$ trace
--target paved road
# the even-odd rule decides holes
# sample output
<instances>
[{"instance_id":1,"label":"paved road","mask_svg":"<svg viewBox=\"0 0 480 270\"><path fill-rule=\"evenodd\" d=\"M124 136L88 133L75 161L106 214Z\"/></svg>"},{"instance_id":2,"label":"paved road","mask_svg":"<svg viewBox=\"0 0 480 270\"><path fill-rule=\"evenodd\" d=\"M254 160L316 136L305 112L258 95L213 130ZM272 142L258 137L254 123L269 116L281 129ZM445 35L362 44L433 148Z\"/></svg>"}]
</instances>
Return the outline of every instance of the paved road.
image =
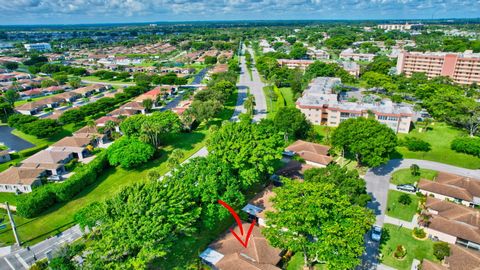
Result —
<instances>
[{"instance_id":1,"label":"paved road","mask_svg":"<svg viewBox=\"0 0 480 270\"><path fill-rule=\"evenodd\" d=\"M45 240L33 246L28 250L25 248L20 249L8 255L4 256L0 258L0 270L15 270L28 269L35 262L35 258L38 260L43 259L47 257L47 253L51 252L53 253L59 249L66 244L75 241L83 235L78 225L72 227L54 237Z\"/></svg>"},{"instance_id":2,"label":"paved road","mask_svg":"<svg viewBox=\"0 0 480 270\"><path fill-rule=\"evenodd\" d=\"M371 169L366 173L365 178L368 193L372 196L372 201L367 206L374 211L376 218L376 225L383 226L384 223L388 192L390 185L389 181L393 172L399 169L408 168L413 164L417 164L420 168L441 171L469 177L480 176L480 170L474 170L457 167L441 163L426 160L406 159L395 159L389 161L387 164ZM360 269L376 269L378 265L378 243L371 241L367 233L366 240L366 252L362 259L362 265Z\"/></svg>"},{"instance_id":3,"label":"paved road","mask_svg":"<svg viewBox=\"0 0 480 270\"><path fill-rule=\"evenodd\" d=\"M0 144L4 144L5 145L12 150L19 151L30 148L35 146L35 145L23 139L12 134L11 131L14 129L10 127L5 125L1 125L3 126L0 126Z\"/></svg>"},{"instance_id":4,"label":"paved road","mask_svg":"<svg viewBox=\"0 0 480 270\"><path fill-rule=\"evenodd\" d=\"M238 89L238 96L237 105L234 112L234 119L237 120L239 114L246 112L245 108L243 106L243 102L247 96L248 88L250 92L255 98L255 104L253 120L255 123L266 117L267 113L267 109L266 100L263 92L263 88L265 85L261 80L260 76L256 68L252 67L252 79L250 76L246 64L245 57L241 55L240 60L240 65L241 69L239 81L237 85ZM254 54L252 50L249 48L247 49L253 57ZM243 48L244 50L247 48Z\"/></svg>"}]
</instances>

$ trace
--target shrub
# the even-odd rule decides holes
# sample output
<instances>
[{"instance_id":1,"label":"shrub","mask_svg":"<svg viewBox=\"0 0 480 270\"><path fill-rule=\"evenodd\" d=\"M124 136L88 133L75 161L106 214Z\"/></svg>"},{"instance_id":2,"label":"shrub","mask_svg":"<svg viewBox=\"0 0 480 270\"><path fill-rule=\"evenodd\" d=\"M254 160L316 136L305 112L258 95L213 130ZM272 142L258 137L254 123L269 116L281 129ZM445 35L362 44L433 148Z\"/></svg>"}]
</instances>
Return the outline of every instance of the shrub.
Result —
<instances>
[{"instance_id":1,"label":"shrub","mask_svg":"<svg viewBox=\"0 0 480 270\"><path fill-rule=\"evenodd\" d=\"M398 245L394 253L395 258L401 259L405 257L407 253L406 248L404 246L400 245Z\"/></svg>"},{"instance_id":2,"label":"shrub","mask_svg":"<svg viewBox=\"0 0 480 270\"><path fill-rule=\"evenodd\" d=\"M21 129L19 128L25 124L33 122L37 120L38 120L38 118L34 116L29 115L17 114L12 114L8 119L8 125L11 127Z\"/></svg>"},{"instance_id":3,"label":"shrub","mask_svg":"<svg viewBox=\"0 0 480 270\"><path fill-rule=\"evenodd\" d=\"M443 260L444 258L445 257L450 255L450 248L448 243L444 242L435 242L433 246L433 252L435 257L439 260Z\"/></svg>"},{"instance_id":4,"label":"shrub","mask_svg":"<svg viewBox=\"0 0 480 270\"><path fill-rule=\"evenodd\" d=\"M124 168L131 168L136 167L148 161L154 155L155 151L154 147L137 139L128 137L123 137L116 141L109 147L107 151L108 155L108 160L110 164L115 166L119 165Z\"/></svg>"},{"instance_id":5,"label":"shrub","mask_svg":"<svg viewBox=\"0 0 480 270\"><path fill-rule=\"evenodd\" d=\"M52 206L57 202L57 198L53 189L54 185L47 185L35 189L33 192L19 196L17 202L17 212L21 217L31 218L36 216L47 209Z\"/></svg>"},{"instance_id":6,"label":"shrub","mask_svg":"<svg viewBox=\"0 0 480 270\"><path fill-rule=\"evenodd\" d=\"M402 146L406 147L409 151L422 151L427 152L431 150L431 145L427 142L415 137L408 137L403 140L400 141L399 145Z\"/></svg>"},{"instance_id":7,"label":"shrub","mask_svg":"<svg viewBox=\"0 0 480 270\"><path fill-rule=\"evenodd\" d=\"M58 124L56 120L50 119L39 119L35 121L30 123L25 124L19 128L21 131L27 134L33 135L39 138L45 138L50 137L62 131L62 127Z\"/></svg>"},{"instance_id":8,"label":"shrub","mask_svg":"<svg viewBox=\"0 0 480 270\"><path fill-rule=\"evenodd\" d=\"M420 168L417 164L413 164L410 166L411 174L411 175L416 176L420 175Z\"/></svg>"},{"instance_id":9,"label":"shrub","mask_svg":"<svg viewBox=\"0 0 480 270\"><path fill-rule=\"evenodd\" d=\"M411 197L407 194L403 194L399 196L398 201L400 203L404 205L409 205L413 202L412 201Z\"/></svg>"},{"instance_id":10,"label":"shrub","mask_svg":"<svg viewBox=\"0 0 480 270\"><path fill-rule=\"evenodd\" d=\"M413 230L413 235L418 238L422 239L426 237L426 235L425 231L421 228L415 227Z\"/></svg>"},{"instance_id":11,"label":"shrub","mask_svg":"<svg viewBox=\"0 0 480 270\"><path fill-rule=\"evenodd\" d=\"M480 138L460 137L462 138L457 138L452 141L451 145L451 149L457 152L465 153L468 154L480 157Z\"/></svg>"},{"instance_id":12,"label":"shrub","mask_svg":"<svg viewBox=\"0 0 480 270\"><path fill-rule=\"evenodd\" d=\"M17 212L20 216L30 218L37 216L58 202L65 202L70 200L87 186L90 185L96 181L100 172L108 166L108 163L106 151L102 151L97 155L95 159L88 164L82 167L66 181L60 184L49 184L35 189L30 193L21 195L17 203Z\"/></svg>"}]
</instances>

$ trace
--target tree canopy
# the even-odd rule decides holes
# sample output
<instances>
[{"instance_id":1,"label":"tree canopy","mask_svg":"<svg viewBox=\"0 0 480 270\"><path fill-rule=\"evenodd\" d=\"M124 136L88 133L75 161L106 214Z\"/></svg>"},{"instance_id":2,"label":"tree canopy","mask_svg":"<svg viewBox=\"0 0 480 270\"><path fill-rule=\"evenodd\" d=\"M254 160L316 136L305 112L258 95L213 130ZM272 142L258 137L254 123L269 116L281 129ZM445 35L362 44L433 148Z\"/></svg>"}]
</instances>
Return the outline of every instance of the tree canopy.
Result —
<instances>
[{"instance_id":1,"label":"tree canopy","mask_svg":"<svg viewBox=\"0 0 480 270\"><path fill-rule=\"evenodd\" d=\"M155 150L152 146L137 139L132 137L122 137L116 141L107 149L108 159L110 164L115 166L119 165L126 169L136 167L146 162L154 156Z\"/></svg>"},{"instance_id":2,"label":"tree canopy","mask_svg":"<svg viewBox=\"0 0 480 270\"><path fill-rule=\"evenodd\" d=\"M302 182L291 180L284 180L285 185L274 189L275 195L271 200L276 211L266 213L267 226L262 230L265 236L273 246L303 254L305 266L309 266L316 262L325 264L327 269L352 269L359 264L360 257L365 249L363 236L371 227L375 219L372 212L363 207L351 204L347 195L342 193L335 185L311 181Z\"/></svg>"},{"instance_id":3,"label":"tree canopy","mask_svg":"<svg viewBox=\"0 0 480 270\"><path fill-rule=\"evenodd\" d=\"M336 147L340 148L348 153L353 154L359 163L371 167L375 167L387 162L390 156L395 150L397 143L397 137L393 130L374 119L369 119L362 117L348 119L341 123L337 129L335 129L332 135L332 144Z\"/></svg>"}]
</instances>

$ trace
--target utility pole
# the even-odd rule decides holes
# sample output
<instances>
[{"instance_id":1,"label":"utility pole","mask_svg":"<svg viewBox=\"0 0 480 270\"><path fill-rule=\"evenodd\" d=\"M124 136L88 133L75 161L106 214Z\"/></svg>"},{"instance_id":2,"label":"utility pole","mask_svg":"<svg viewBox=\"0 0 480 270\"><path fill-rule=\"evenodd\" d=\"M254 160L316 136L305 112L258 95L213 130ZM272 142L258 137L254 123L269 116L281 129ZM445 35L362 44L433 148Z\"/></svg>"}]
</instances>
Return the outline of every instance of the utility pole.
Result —
<instances>
[{"instance_id":1,"label":"utility pole","mask_svg":"<svg viewBox=\"0 0 480 270\"><path fill-rule=\"evenodd\" d=\"M20 248L21 244L21 243L18 235L16 230L16 226L12 215L10 210L9 203L7 202L5 202L6 207L9 219L10 219L10 221L12 229L16 242Z\"/></svg>"}]
</instances>

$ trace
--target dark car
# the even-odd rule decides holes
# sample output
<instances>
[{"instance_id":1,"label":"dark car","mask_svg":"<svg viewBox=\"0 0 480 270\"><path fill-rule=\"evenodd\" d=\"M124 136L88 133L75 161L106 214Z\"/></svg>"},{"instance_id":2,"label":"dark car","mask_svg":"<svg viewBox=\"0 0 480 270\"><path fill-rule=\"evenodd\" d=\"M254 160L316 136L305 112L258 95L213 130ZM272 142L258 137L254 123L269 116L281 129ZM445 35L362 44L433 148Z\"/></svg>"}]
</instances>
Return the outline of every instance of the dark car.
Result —
<instances>
[{"instance_id":1,"label":"dark car","mask_svg":"<svg viewBox=\"0 0 480 270\"><path fill-rule=\"evenodd\" d=\"M400 190L410 192L416 192L417 190L417 189L414 185L408 184L404 184L400 185L397 185L397 189Z\"/></svg>"}]
</instances>

